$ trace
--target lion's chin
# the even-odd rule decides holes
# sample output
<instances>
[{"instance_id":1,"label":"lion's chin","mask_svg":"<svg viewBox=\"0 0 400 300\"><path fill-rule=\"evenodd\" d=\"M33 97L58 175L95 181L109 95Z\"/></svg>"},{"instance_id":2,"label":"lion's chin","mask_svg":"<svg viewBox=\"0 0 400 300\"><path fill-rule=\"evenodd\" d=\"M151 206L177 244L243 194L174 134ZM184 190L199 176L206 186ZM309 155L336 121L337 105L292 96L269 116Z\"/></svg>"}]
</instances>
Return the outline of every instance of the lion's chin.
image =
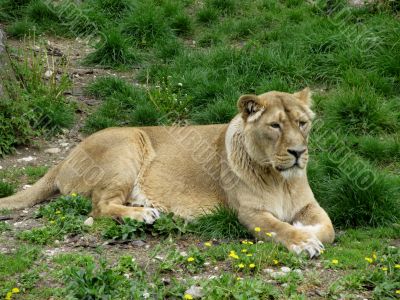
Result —
<instances>
[{"instance_id":1,"label":"lion's chin","mask_svg":"<svg viewBox=\"0 0 400 300\"><path fill-rule=\"evenodd\" d=\"M279 170L279 174L285 179L291 179L296 177L300 177L304 175L305 174L304 169L297 166L294 166L283 170Z\"/></svg>"}]
</instances>

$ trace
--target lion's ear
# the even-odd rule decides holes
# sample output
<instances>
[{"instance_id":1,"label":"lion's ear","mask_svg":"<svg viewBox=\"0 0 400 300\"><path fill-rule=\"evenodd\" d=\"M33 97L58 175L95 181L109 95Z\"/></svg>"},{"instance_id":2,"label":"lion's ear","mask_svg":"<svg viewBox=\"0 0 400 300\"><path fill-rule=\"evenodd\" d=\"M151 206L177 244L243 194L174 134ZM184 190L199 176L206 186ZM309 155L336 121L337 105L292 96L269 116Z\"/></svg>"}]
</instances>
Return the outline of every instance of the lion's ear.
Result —
<instances>
[{"instance_id":1,"label":"lion's ear","mask_svg":"<svg viewBox=\"0 0 400 300\"><path fill-rule=\"evenodd\" d=\"M311 107L312 103L312 99L311 98L312 94L311 90L307 87L300 91L293 94L301 103L308 106L309 107Z\"/></svg>"},{"instance_id":2,"label":"lion's ear","mask_svg":"<svg viewBox=\"0 0 400 300\"><path fill-rule=\"evenodd\" d=\"M244 95L239 98L238 103L238 108L244 120L248 120L250 117L254 122L254 120L259 117L256 116L261 115L261 114L264 109L260 102L260 99L255 95Z\"/></svg>"}]
</instances>

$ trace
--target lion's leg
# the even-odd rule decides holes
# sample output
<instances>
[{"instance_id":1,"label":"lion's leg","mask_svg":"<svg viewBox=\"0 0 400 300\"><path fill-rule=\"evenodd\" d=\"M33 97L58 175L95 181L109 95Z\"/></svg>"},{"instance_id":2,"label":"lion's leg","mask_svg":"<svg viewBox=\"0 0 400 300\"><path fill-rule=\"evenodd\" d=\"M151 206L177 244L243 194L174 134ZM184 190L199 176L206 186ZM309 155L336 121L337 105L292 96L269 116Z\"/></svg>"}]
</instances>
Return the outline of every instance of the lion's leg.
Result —
<instances>
[{"instance_id":1,"label":"lion's leg","mask_svg":"<svg viewBox=\"0 0 400 300\"><path fill-rule=\"evenodd\" d=\"M306 231L299 229L288 223L283 222L276 218L270 213L266 211L262 211L251 209L240 209L238 213L239 220L243 224L259 239L267 239L270 237L286 246L291 251L298 253L305 251L312 257L319 255L323 249L322 243L312 234ZM260 231L254 229L260 227Z\"/></svg>"},{"instance_id":2,"label":"lion's leg","mask_svg":"<svg viewBox=\"0 0 400 300\"><path fill-rule=\"evenodd\" d=\"M307 231L314 234L321 242L325 243L329 243L333 242L335 234L332 223L329 217L325 211L318 204L312 203L307 205L297 213L293 220L293 226L300 229Z\"/></svg>"},{"instance_id":3,"label":"lion's leg","mask_svg":"<svg viewBox=\"0 0 400 300\"><path fill-rule=\"evenodd\" d=\"M109 186L105 189L101 189L94 191L92 198L93 206L92 215L96 217L97 216L102 216L119 217L123 218L126 217L130 218L150 224L154 223L155 220L159 218L160 214L158 210L150 207L130 207L125 205L127 200L128 195L131 190L126 185L118 185L114 186Z\"/></svg>"}]
</instances>

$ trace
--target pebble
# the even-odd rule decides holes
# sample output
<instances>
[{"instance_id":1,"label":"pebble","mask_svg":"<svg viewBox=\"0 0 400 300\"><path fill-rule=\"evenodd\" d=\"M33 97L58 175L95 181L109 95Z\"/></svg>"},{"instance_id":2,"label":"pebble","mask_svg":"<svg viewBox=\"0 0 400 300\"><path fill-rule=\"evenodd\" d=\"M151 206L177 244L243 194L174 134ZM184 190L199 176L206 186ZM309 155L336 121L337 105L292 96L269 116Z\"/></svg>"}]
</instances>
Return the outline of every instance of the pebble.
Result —
<instances>
[{"instance_id":1,"label":"pebble","mask_svg":"<svg viewBox=\"0 0 400 300\"><path fill-rule=\"evenodd\" d=\"M36 157L29 156L27 157L21 158L16 161L20 162L30 162L36 160Z\"/></svg>"},{"instance_id":2,"label":"pebble","mask_svg":"<svg viewBox=\"0 0 400 300\"><path fill-rule=\"evenodd\" d=\"M60 143L61 148L62 147L66 147L69 146L69 143L63 142L65 143Z\"/></svg>"},{"instance_id":3,"label":"pebble","mask_svg":"<svg viewBox=\"0 0 400 300\"><path fill-rule=\"evenodd\" d=\"M277 271L279 272L275 272L271 273L271 277L275 279L285 276L286 274L283 272Z\"/></svg>"},{"instance_id":4,"label":"pebble","mask_svg":"<svg viewBox=\"0 0 400 300\"><path fill-rule=\"evenodd\" d=\"M0 170L4 169L2 168L4 167L0 166Z\"/></svg>"},{"instance_id":5,"label":"pebble","mask_svg":"<svg viewBox=\"0 0 400 300\"><path fill-rule=\"evenodd\" d=\"M84 222L84 225L91 227L93 226L94 221L93 217L91 217L87 218Z\"/></svg>"},{"instance_id":6,"label":"pebble","mask_svg":"<svg viewBox=\"0 0 400 300\"><path fill-rule=\"evenodd\" d=\"M190 294L194 299L203 297L204 295L203 288L199 286L194 286L194 285L189 288L189 289L185 291L185 294Z\"/></svg>"},{"instance_id":7,"label":"pebble","mask_svg":"<svg viewBox=\"0 0 400 300\"><path fill-rule=\"evenodd\" d=\"M61 151L60 148L51 148L47 149L43 152L50 154L56 154L60 152Z\"/></svg>"},{"instance_id":8,"label":"pebble","mask_svg":"<svg viewBox=\"0 0 400 300\"><path fill-rule=\"evenodd\" d=\"M49 78L53 75L53 71L49 70L47 70L44 75L46 79L47 78L48 79Z\"/></svg>"},{"instance_id":9,"label":"pebble","mask_svg":"<svg viewBox=\"0 0 400 300\"><path fill-rule=\"evenodd\" d=\"M287 267L283 266L285 267L281 267L281 271L285 273L289 273L291 270L291 268Z\"/></svg>"},{"instance_id":10,"label":"pebble","mask_svg":"<svg viewBox=\"0 0 400 300\"><path fill-rule=\"evenodd\" d=\"M265 269L261 270L264 272L262 273L270 274L274 272L274 270L270 268Z\"/></svg>"},{"instance_id":11,"label":"pebble","mask_svg":"<svg viewBox=\"0 0 400 300\"><path fill-rule=\"evenodd\" d=\"M183 257L184 257L188 256L187 252L183 251L179 253L181 254L180 255Z\"/></svg>"},{"instance_id":12,"label":"pebble","mask_svg":"<svg viewBox=\"0 0 400 300\"><path fill-rule=\"evenodd\" d=\"M33 186L27 184L23 186L23 190L25 190Z\"/></svg>"}]
</instances>

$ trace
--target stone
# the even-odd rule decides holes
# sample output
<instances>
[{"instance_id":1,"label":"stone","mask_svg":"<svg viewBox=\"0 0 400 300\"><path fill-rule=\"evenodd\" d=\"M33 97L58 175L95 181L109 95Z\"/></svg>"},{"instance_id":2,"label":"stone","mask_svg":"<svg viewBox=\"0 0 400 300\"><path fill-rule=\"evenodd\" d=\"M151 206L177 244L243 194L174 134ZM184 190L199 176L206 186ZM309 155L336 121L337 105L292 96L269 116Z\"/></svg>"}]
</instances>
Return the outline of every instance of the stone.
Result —
<instances>
[{"instance_id":1,"label":"stone","mask_svg":"<svg viewBox=\"0 0 400 300\"><path fill-rule=\"evenodd\" d=\"M271 277L275 279L282 277L286 275L284 272L276 271L278 272L275 272L271 273Z\"/></svg>"},{"instance_id":2,"label":"stone","mask_svg":"<svg viewBox=\"0 0 400 300\"><path fill-rule=\"evenodd\" d=\"M93 226L94 221L93 217L91 217L87 218L84 222L84 225L91 227Z\"/></svg>"},{"instance_id":3,"label":"stone","mask_svg":"<svg viewBox=\"0 0 400 300\"><path fill-rule=\"evenodd\" d=\"M53 75L53 71L49 70L47 70L44 75L46 79L48 79Z\"/></svg>"},{"instance_id":4,"label":"stone","mask_svg":"<svg viewBox=\"0 0 400 300\"><path fill-rule=\"evenodd\" d=\"M60 148L51 148L47 149L43 152L50 154L56 154L60 152L61 151Z\"/></svg>"},{"instance_id":5,"label":"stone","mask_svg":"<svg viewBox=\"0 0 400 300\"><path fill-rule=\"evenodd\" d=\"M293 272L299 274L297 275L301 275L302 274L302 270L300 269L296 269L294 270L293 271Z\"/></svg>"},{"instance_id":6,"label":"stone","mask_svg":"<svg viewBox=\"0 0 400 300\"><path fill-rule=\"evenodd\" d=\"M29 156L27 157L21 158L16 161L20 162L31 162L37 159L36 158L36 157Z\"/></svg>"},{"instance_id":7,"label":"stone","mask_svg":"<svg viewBox=\"0 0 400 300\"><path fill-rule=\"evenodd\" d=\"M283 266L285 267L281 267L281 271L284 273L289 273L291 270L291 268L287 267Z\"/></svg>"},{"instance_id":8,"label":"stone","mask_svg":"<svg viewBox=\"0 0 400 300\"><path fill-rule=\"evenodd\" d=\"M270 274L274 272L274 270L270 268L266 268L268 269L263 269L262 272L268 274Z\"/></svg>"},{"instance_id":9,"label":"stone","mask_svg":"<svg viewBox=\"0 0 400 300\"><path fill-rule=\"evenodd\" d=\"M202 287L193 285L189 289L185 291L185 294L188 294L192 296L194 298L192 299L200 298L204 296L204 293Z\"/></svg>"},{"instance_id":10,"label":"stone","mask_svg":"<svg viewBox=\"0 0 400 300\"><path fill-rule=\"evenodd\" d=\"M23 190L24 190L28 189L32 186L27 184L23 186Z\"/></svg>"}]
</instances>

